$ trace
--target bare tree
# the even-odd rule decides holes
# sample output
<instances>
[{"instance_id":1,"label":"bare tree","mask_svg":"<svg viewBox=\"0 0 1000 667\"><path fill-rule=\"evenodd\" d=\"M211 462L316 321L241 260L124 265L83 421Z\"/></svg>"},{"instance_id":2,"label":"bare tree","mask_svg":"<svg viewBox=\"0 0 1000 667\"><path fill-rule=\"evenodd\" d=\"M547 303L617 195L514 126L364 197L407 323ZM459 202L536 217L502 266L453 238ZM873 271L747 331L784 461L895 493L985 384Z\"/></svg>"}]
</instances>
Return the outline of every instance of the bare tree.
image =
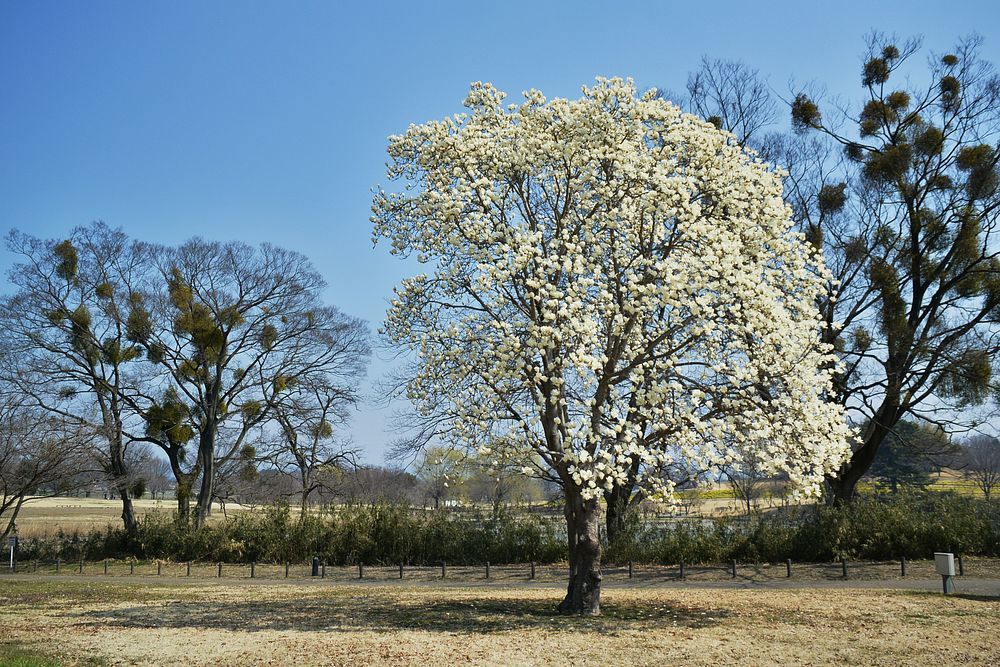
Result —
<instances>
[{"instance_id":1,"label":"bare tree","mask_svg":"<svg viewBox=\"0 0 1000 667\"><path fill-rule=\"evenodd\" d=\"M765 130L774 123L777 117L777 106L771 95L769 87L759 72L738 61L715 59L703 56L698 69L690 74L687 81L688 103L690 110L723 129L733 134L741 145L758 148L762 144Z\"/></svg>"},{"instance_id":2,"label":"bare tree","mask_svg":"<svg viewBox=\"0 0 1000 667\"><path fill-rule=\"evenodd\" d=\"M68 420L102 437L104 445L93 450L122 503L122 518L127 531L134 534L137 525L129 488L128 449L131 441L126 430L128 415L125 397L131 390L131 374L141 354L141 349L129 341L120 314L128 308L130 294L147 260L146 253L119 230L114 230L101 223L76 228L66 241L43 240L13 230L7 237L7 248L22 260L9 273L17 291L0 305L3 343L8 352L4 359L3 373L7 381L15 385L27 401L61 419Z\"/></svg>"},{"instance_id":3,"label":"bare tree","mask_svg":"<svg viewBox=\"0 0 1000 667\"><path fill-rule=\"evenodd\" d=\"M962 460L966 477L974 481L982 492L987 501L991 500L993 490L1000 485L1000 440L994 437L983 434L979 434L972 437L965 442Z\"/></svg>"},{"instance_id":4,"label":"bare tree","mask_svg":"<svg viewBox=\"0 0 1000 667\"><path fill-rule=\"evenodd\" d=\"M356 383L336 384L334 378L325 373L300 381L276 401L272 413L279 432L265 458L278 469L293 471L299 483L300 511L302 515L306 514L312 493L323 487L324 481L330 478L331 469L355 466L358 451L350 446L350 439L337 435L337 428L346 425L349 419L349 410L357 403ZM358 380L362 372L367 348L364 330L359 324L355 333L356 348L345 347L342 362L343 380Z\"/></svg>"},{"instance_id":5,"label":"bare tree","mask_svg":"<svg viewBox=\"0 0 1000 667\"><path fill-rule=\"evenodd\" d=\"M91 437L77 424L31 404L13 397L10 391L5 391L0 397L0 538L6 537L14 528L20 511L24 504L34 499L63 493L72 488L80 474L87 471L89 462L94 460L90 455Z\"/></svg>"},{"instance_id":6,"label":"bare tree","mask_svg":"<svg viewBox=\"0 0 1000 667\"><path fill-rule=\"evenodd\" d=\"M734 496L740 503L745 514L750 517L757 506L763 494L767 476L756 457L746 455L740 463L729 466L725 469L726 477L729 481Z\"/></svg>"},{"instance_id":7,"label":"bare tree","mask_svg":"<svg viewBox=\"0 0 1000 667\"><path fill-rule=\"evenodd\" d=\"M383 502L410 505L418 500L419 491L417 478L411 473L402 469L377 466L360 466L353 469L343 471L338 476L338 484L326 482L321 494L336 487L337 496L349 502L372 504Z\"/></svg>"},{"instance_id":8,"label":"bare tree","mask_svg":"<svg viewBox=\"0 0 1000 667\"><path fill-rule=\"evenodd\" d=\"M424 497L432 501L434 509L439 509L442 502L456 495L466 480L468 473L466 457L459 451L445 447L435 446L426 449L418 466L416 474L424 493Z\"/></svg>"},{"instance_id":9,"label":"bare tree","mask_svg":"<svg viewBox=\"0 0 1000 667\"><path fill-rule=\"evenodd\" d=\"M322 303L323 280L304 256L266 244L256 248L240 243L217 243L194 239L175 249L157 249L158 275L148 282L141 298L134 299L127 317L129 337L144 348L148 361L163 374L162 391L151 389L133 404L148 422L145 438L162 448L179 474L179 501L184 497L183 486L200 478L194 524L201 525L210 513L217 467L244 456L248 437L272 416L272 408L301 378L336 363L359 329L359 322ZM187 441L197 442L194 457L187 450Z\"/></svg>"},{"instance_id":10,"label":"bare tree","mask_svg":"<svg viewBox=\"0 0 1000 667\"><path fill-rule=\"evenodd\" d=\"M799 93L791 107L793 123L801 130L819 133L842 146L850 164L842 180L817 183L802 192L798 213L805 232L824 251L839 293L819 305L826 321L824 341L838 348L844 363L834 398L868 421L850 461L830 482L836 502L849 501L885 439L899 421L910 414L954 431L975 426L977 420L961 412L987 401L995 388L993 362L1000 352L1000 337L995 327L1000 305L1000 259L995 233L1000 207L997 166L1000 155L1000 81L991 64L979 59L979 38L962 39L954 52L933 59L924 84L891 85L921 46L917 39L898 45L882 34L870 35L862 75L864 99L859 110L845 110L841 120L828 121L813 98Z\"/></svg>"}]
</instances>

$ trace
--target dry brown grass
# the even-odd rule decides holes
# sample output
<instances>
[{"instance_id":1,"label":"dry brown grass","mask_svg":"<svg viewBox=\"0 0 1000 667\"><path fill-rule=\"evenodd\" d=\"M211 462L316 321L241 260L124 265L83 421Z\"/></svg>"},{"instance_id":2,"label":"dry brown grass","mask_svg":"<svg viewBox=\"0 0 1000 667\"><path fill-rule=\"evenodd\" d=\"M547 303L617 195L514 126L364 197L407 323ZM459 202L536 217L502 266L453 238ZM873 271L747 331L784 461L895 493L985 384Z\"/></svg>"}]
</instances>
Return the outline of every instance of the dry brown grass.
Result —
<instances>
[{"instance_id":1,"label":"dry brown grass","mask_svg":"<svg viewBox=\"0 0 1000 667\"><path fill-rule=\"evenodd\" d=\"M605 591L603 617L566 619L552 612L560 592L554 585L442 587L416 584L316 586L227 582L216 585L167 586L56 580L15 582L0 580L0 641L14 642L73 664L96 659L112 664L275 665L359 664L658 664L682 662L693 665L847 664L886 665L1000 664L1000 599L894 590L826 589L768 590L652 588L615 588Z\"/></svg>"}]
</instances>

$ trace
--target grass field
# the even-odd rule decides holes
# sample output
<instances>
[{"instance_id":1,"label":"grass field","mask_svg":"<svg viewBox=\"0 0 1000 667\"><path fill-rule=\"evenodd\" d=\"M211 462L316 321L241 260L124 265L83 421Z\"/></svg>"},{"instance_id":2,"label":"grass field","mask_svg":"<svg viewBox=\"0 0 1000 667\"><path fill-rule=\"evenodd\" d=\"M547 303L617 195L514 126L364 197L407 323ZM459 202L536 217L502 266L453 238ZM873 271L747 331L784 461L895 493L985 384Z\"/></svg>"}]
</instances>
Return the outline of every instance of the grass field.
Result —
<instances>
[{"instance_id":1,"label":"grass field","mask_svg":"<svg viewBox=\"0 0 1000 667\"><path fill-rule=\"evenodd\" d=\"M5 580L0 580L0 664L43 665L140 665L499 664L683 664L694 665L901 665L998 664L1000 660L1000 597L944 596L929 592L869 589L723 589L614 586L603 593L604 614L597 618L564 618L553 612L561 591L557 585L486 586L425 584L320 586L229 582L197 585Z\"/></svg>"},{"instance_id":2,"label":"grass field","mask_svg":"<svg viewBox=\"0 0 1000 667\"><path fill-rule=\"evenodd\" d=\"M35 499L24 505L17 520L19 535L23 538L53 536L60 530L66 533L85 532L94 529L102 529L109 525L121 527L121 502L117 500L107 500L99 498L53 497ZM142 516L150 512L172 512L177 508L173 499L159 500L141 499L133 501L137 515ZM243 507L234 503L227 503L226 509L227 513L242 511ZM217 520L223 516L217 504L214 510L213 520Z\"/></svg>"}]
</instances>

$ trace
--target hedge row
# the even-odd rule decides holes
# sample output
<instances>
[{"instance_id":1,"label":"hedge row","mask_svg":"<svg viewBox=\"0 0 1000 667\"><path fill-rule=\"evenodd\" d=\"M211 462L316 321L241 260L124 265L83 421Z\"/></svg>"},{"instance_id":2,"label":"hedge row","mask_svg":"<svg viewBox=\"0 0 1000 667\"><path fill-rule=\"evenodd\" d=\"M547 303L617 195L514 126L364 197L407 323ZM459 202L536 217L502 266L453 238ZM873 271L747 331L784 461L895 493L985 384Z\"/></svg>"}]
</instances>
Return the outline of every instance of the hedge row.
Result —
<instances>
[{"instance_id":1,"label":"hedge row","mask_svg":"<svg viewBox=\"0 0 1000 667\"><path fill-rule=\"evenodd\" d=\"M455 564L558 562L566 559L565 529L561 520L511 512L493 516L445 511L422 513L403 506L380 504L343 507L299 519L284 504L255 512L242 512L196 531L167 514L153 513L141 519L138 535L130 540L119 528L21 541L21 559L92 559L128 557L235 562L306 562L317 554L326 564L433 564L442 560ZM634 517L625 533L605 549L607 563L721 563L735 559L741 562L777 562L789 558L802 562L828 562L842 558L877 560L930 557L934 551L948 550L969 555L1000 556L1000 504L950 493L924 492L863 497L846 507L809 506L769 512L749 518L689 519L653 523Z\"/></svg>"}]
</instances>

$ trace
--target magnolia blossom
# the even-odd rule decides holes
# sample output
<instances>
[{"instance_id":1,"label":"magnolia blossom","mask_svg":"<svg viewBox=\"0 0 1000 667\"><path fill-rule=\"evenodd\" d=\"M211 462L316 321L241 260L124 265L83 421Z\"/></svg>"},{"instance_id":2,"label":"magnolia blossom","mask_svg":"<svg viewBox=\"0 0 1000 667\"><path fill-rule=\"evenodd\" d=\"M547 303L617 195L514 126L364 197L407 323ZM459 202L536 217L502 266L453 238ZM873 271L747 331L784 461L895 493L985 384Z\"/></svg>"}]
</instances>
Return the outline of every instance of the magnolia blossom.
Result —
<instances>
[{"instance_id":1,"label":"magnolia blossom","mask_svg":"<svg viewBox=\"0 0 1000 667\"><path fill-rule=\"evenodd\" d=\"M817 493L824 476L838 469L850 451L843 409L827 398L836 364L831 349L818 343L819 318L815 305L828 277L820 259L793 227L778 173L710 124L653 95L638 96L631 81L601 79L578 100L552 99L532 89L520 105L505 105L505 95L489 84L473 83L462 115L414 126L389 141L389 177L401 187L377 191L372 208L376 238L389 240L393 252L426 263L426 272L407 279L395 290L384 328L391 341L414 352L417 366L406 393L420 413L448 426L448 436L525 470L547 469L589 500L636 475L651 496L670 501L674 489L663 470L676 462L707 471L751 459L771 474L785 473L801 493Z\"/></svg>"}]
</instances>

